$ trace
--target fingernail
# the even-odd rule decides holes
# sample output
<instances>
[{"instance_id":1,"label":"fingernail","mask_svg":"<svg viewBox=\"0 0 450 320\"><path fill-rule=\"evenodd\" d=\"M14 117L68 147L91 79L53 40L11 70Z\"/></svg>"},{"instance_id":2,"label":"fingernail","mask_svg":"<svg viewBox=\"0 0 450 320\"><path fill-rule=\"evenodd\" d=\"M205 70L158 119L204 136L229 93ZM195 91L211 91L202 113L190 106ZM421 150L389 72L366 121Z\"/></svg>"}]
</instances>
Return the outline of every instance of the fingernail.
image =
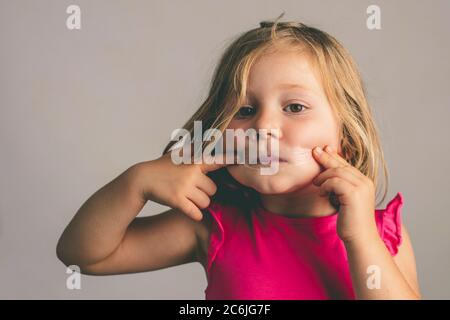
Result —
<instances>
[{"instance_id":1,"label":"fingernail","mask_svg":"<svg viewBox=\"0 0 450 320\"><path fill-rule=\"evenodd\" d=\"M323 151L321 147L316 147L315 149L316 153L320 155L321 153L322 155Z\"/></svg>"},{"instance_id":2,"label":"fingernail","mask_svg":"<svg viewBox=\"0 0 450 320\"><path fill-rule=\"evenodd\" d=\"M332 146L331 148L328 144L325 148L326 151L328 152L332 152L333 151Z\"/></svg>"}]
</instances>

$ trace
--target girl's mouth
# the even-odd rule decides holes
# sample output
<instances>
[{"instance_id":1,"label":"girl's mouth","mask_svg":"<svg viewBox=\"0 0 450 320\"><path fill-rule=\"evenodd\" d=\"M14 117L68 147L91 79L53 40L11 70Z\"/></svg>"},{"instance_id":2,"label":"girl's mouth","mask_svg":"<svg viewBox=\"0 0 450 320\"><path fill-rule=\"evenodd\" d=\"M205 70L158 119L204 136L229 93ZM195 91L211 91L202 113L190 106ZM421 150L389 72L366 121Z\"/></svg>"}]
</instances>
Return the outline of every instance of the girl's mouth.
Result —
<instances>
[{"instance_id":1,"label":"girl's mouth","mask_svg":"<svg viewBox=\"0 0 450 320\"><path fill-rule=\"evenodd\" d=\"M237 164L243 165L246 167L256 169L264 167L283 166L287 165L300 166L304 165L312 160L312 154L310 149L293 148L285 148L277 154L271 155L264 155L252 154L247 151L244 153L238 153L241 160L241 162Z\"/></svg>"},{"instance_id":2,"label":"girl's mouth","mask_svg":"<svg viewBox=\"0 0 450 320\"><path fill-rule=\"evenodd\" d=\"M255 169L267 167L291 165L292 166L301 166L311 161L312 161L312 157L311 150L305 149L293 149L291 150L286 150L279 156L272 156L268 155L264 156L259 156L246 158L245 163L241 163L246 167Z\"/></svg>"},{"instance_id":3,"label":"girl's mouth","mask_svg":"<svg viewBox=\"0 0 450 320\"><path fill-rule=\"evenodd\" d=\"M268 156L270 157L258 158L258 164L268 164L276 162L281 163L285 163L289 162L285 159L280 157L272 157Z\"/></svg>"},{"instance_id":4,"label":"girl's mouth","mask_svg":"<svg viewBox=\"0 0 450 320\"><path fill-rule=\"evenodd\" d=\"M257 169L263 167L270 167L274 165L284 165L289 163L286 159L278 157L272 157L268 156L270 157L266 157L258 158L256 159L256 163L250 163L246 162L245 161L244 166L251 168Z\"/></svg>"}]
</instances>

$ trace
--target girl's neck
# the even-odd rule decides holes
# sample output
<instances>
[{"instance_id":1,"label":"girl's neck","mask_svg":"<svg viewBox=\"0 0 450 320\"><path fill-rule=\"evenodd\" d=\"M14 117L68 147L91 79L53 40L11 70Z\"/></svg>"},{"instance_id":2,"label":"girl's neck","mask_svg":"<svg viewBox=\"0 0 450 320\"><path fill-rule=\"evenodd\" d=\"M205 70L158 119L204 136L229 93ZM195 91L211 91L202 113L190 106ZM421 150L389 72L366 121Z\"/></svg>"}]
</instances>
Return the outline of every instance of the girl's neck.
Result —
<instances>
[{"instance_id":1,"label":"girl's neck","mask_svg":"<svg viewBox=\"0 0 450 320\"><path fill-rule=\"evenodd\" d=\"M289 193L281 194L273 194L269 195L265 194L260 194L260 199L262 207L267 210L274 213L290 217L317 217L328 216L336 212L337 210L330 202L328 197L323 197L319 196L319 188L312 184L311 184L303 188Z\"/></svg>"}]
</instances>

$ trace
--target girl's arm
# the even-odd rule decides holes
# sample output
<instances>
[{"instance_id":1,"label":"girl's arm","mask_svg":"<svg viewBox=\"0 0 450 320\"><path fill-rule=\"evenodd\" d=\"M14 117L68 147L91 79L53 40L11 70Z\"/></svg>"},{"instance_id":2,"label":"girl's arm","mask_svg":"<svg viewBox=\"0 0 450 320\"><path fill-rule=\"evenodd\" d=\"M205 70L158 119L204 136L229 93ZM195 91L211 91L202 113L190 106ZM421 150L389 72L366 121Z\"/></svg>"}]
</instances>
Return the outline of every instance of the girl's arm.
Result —
<instances>
[{"instance_id":1,"label":"girl's arm","mask_svg":"<svg viewBox=\"0 0 450 320\"><path fill-rule=\"evenodd\" d=\"M214 183L204 173L213 166L205 169L205 165L174 165L168 155L159 159L134 165L92 195L80 208L62 234L57 245L57 256L66 265L78 265L84 274L111 274L149 271L195 261L199 261L199 237L204 237L207 222L201 218L199 209L206 208L209 204L209 198L216 190ZM148 199L174 208L154 216L136 218Z\"/></svg>"},{"instance_id":2,"label":"girl's arm","mask_svg":"<svg viewBox=\"0 0 450 320\"><path fill-rule=\"evenodd\" d=\"M313 183L321 187L319 192L322 196L332 192L337 196L340 205L337 226L338 235L344 243L347 251L349 266L353 285L357 299L420 299L420 294L418 286L413 252L408 234L404 231L404 240L395 258L392 257L378 233L374 214L375 192L373 182L356 168L352 166L336 152L327 146L324 150L315 147L313 156L326 169L314 179ZM378 270L381 282L379 288L372 288L368 281L372 271L375 277Z\"/></svg>"},{"instance_id":3,"label":"girl's arm","mask_svg":"<svg viewBox=\"0 0 450 320\"><path fill-rule=\"evenodd\" d=\"M344 242L347 252L350 271L354 290L357 299L421 299L417 278L414 256L409 236L403 224L402 226L402 242L396 255L393 259L384 243L378 234L369 235L365 238L359 238L352 241ZM371 275L380 277L379 287L372 287L368 284L368 280ZM377 271L372 271L368 272L370 266L375 266Z\"/></svg>"}]
</instances>

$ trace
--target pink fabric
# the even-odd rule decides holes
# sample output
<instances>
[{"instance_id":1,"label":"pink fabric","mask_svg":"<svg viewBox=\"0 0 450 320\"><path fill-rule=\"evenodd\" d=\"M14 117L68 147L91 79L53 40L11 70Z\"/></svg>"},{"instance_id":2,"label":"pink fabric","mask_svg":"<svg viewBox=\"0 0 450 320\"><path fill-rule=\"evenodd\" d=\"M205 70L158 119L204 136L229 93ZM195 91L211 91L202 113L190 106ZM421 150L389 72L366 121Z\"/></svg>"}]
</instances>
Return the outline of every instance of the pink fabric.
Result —
<instances>
[{"instance_id":1,"label":"pink fabric","mask_svg":"<svg viewBox=\"0 0 450 320\"><path fill-rule=\"evenodd\" d=\"M214 219L211 230L208 254L207 275L208 285L205 291L205 299L281 300L306 299L355 299L348 266L346 250L336 231L337 212L329 216L313 218L291 218L267 211L259 206L247 213L232 206L225 206L213 201L206 211L210 213ZM395 255L401 242L401 208L404 200L400 192L388 203L385 209L375 210L375 217L379 233L391 255Z\"/></svg>"}]
</instances>

